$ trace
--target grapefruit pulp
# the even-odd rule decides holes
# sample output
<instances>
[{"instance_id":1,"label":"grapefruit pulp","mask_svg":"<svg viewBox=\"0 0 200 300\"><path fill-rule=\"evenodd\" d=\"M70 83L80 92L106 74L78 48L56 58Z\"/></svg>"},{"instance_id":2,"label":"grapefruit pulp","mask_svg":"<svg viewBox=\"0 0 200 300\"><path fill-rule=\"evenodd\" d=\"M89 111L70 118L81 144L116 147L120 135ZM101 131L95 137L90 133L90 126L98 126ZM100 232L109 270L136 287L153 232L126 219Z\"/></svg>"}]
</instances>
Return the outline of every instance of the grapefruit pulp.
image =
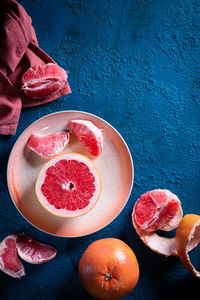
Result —
<instances>
[{"instance_id":1,"label":"grapefruit pulp","mask_svg":"<svg viewBox=\"0 0 200 300\"><path fill-rule=\"evenodd\" d=\"M49 261L55 257L57 252L56 249L49 245L44 244L37 241L32 238L26 234L24 233L20 233L16 235L16 244L18 253L20 257L28 263L37 264L43 263Z\"/></svg>"},{"instance_id":2,"label":"grapefruit pulp","mask_svg":"<svg viewBox=\"0 0 200 300\"><path fill-rule=\"evenodd\" d=\"M53 214L62 217L77 217L87 213L94 207L100 195L101 189L101 181L99 173L93 162L85 156L75 153L66 153L57 156L47 162L42 168L36 181L35 189L37 197L42 206L48 211Z\"/></svg>"},{"instance_id":3,"label":"grapefruit pulp","mask_svg":"<svg viewBox=\"0 0 200 300\"><path fill-rule=\"evenodd\" d=\"M68 129L76 136L81 143L85 146L89 153L93 155L93 156L97 156L101 154L103 147L103 139L102 130L97 127L93 122L86 120L72 120L67 123L67 125Z\"/></svg>"},{"instance_id":4,"label":"grapefruit pulp","mask_svg":"<svg viewBox=\"0 0 200 300\"><path fill-rule=\"evenodd\" d=\"M156 230L170 231L176 228L181 220L183 214L180 201L177 196L168 190L164 189L157 189L144 193L137 201L134 206L132 214L132 219L133 225L140 238L149 248L157 253L162 254L168 256L172 255L177 257L178 253L175 245L175 237L171 238L163 237L157 234Z\"/></svg>"},{"instance_id":5,"label":"grapefruit pulp","mask_svg":"<svg viewBox=\"0 0 200 300\"><path fill-rule=\"evenodd\" d=\"M25 275L25 271L23 266L19 259L18 260L18 255L16 245L16 236L14 235L8 235L0 244L0 270L1 270L5 273L11 276L11 277L18 278L18 279Z\"/></svg>"},{"instance_id":6,"label":"grapefruit pulp","mask_svg":"<svg viewBox=\"0 0 200 300\"><path fill-rule=\"evenodd\" d=\"M41 157L46 159L56 155L62 152L63 150L67 145L69 143L70 135L69 131L64 131L66 132L58 132L51 134L41 135L43 134L31 134L28 140L27 144L29 148Z\"/></svg>"},{"instance_id":7,"label":"grapefruit pulp","mask_svg":"<svg viewBox=\"0 0 200 300\"><path fill-rule=\"evenodd\" d=\"M27 96L31 98L41 99L50 97L57 93L58 91L62 90L66 82L68 77L66 71L56 64L54 63L47 63L49 64L40 65L36 65L32 67L29 68L23 75L21 79L22 89L26 95Z\"/></svg>"},{"instance_id":8,"label":"grapefruit pulp","mask_svg":"<svg viewBox=\"0 0 200 300\"><path fill-rule=\"evenodd\" d=\"M98 299L115 299L113 300L121 299L131 292L135 287L138 281L139 275L139 268L136 256L132 250L127 244L122 241L118 239L112 238L104 238L106 239L101 239L94 242L86 249L81 258L79 262L79 274L83 285L89 293Z\"/></svg>"},{"instance_id":9,"label":"grapefruit pulp","mask_svg":"<svg viewBox=\"0 0 200 300\"><path fill-rule=\"evenodd\" d=\"M136 202L134 212L135 221L140 228L146 231L154 231L159 229L169 231L177 227L180 221L179 215L180 209L182 213L181 205L180 201L176 195L167 190L158 189L147 192L141 196L139 200Z\"/></svg>"}]
</instances>

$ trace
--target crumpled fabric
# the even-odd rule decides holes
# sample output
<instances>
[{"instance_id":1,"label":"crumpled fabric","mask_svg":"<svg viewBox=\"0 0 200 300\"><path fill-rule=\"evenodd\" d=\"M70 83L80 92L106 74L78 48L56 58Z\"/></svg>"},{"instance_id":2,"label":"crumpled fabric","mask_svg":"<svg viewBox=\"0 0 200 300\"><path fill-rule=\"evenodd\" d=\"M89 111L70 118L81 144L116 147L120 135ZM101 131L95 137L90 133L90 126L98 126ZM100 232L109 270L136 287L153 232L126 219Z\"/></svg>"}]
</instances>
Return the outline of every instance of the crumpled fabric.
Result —
<instances>
[{"instance_id":1,"label":"crumpled fabric","mask_svg":"<svg viewBox=\"0 0 200 300\"><path fill-rule=\"evenodd\" d=\"M22 107L26 107L37 106L48 102L58 98L71 92L68 82L64 85L63 89L52 96L44 99L31 99L26 96L21 89L21 77L27 69L37 64L55 63L52 58L45 53L41 48L39 48L36 36L35 31L32 25L32 20L25 10L20 4L13 0L0 0L0 134L7 135L15 135Z\"/></svg>"}]
</instances>

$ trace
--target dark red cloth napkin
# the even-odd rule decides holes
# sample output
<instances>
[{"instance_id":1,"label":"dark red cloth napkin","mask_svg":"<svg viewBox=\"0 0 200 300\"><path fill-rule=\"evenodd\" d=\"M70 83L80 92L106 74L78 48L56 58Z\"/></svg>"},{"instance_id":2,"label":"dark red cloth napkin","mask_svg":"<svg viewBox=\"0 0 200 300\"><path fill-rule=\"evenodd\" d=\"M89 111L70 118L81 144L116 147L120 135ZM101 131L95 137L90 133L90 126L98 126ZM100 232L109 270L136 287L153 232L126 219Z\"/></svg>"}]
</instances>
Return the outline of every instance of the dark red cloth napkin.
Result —
<instances>
[{"instance_id":1,"label":"dark red cloth napkin","mask_svg":"<svg viewBox=\"0 0 200 300\"><path fill-rule=\"evenodd\" d=\"M37 40L30 16L29 17L24 8L14 0L0 0L0 134L9 135L9 134L14 135L15 134L22 107L27 107L40 105L58 98L71 92L68 82L67 81L63 89L51 97L43 99L32 99L27 97L21 90L21 77L28 68L38 64L54 63L54 61L43 51L39 48Z\"/></svg>"}]
</instances>

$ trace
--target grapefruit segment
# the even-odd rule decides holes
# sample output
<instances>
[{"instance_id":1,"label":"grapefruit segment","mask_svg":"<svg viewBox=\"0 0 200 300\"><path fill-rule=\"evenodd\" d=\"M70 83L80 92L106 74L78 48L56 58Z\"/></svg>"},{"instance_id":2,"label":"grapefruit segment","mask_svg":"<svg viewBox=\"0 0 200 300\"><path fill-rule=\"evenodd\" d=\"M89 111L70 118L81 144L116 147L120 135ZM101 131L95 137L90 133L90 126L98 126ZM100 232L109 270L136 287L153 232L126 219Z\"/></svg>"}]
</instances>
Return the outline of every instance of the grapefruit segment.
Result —
<instances>
[{"instance_id":1,"label":"grapefruit segment","mask_svg":"<svg viewBox=\"0 0 200 300\"><path fill-rule=\"evenodd\" d=\"M47 159L58 154L62 152L63 150L67 145L69 143L70 135L68 131L64 132L59 132L51 134L44 135L40 134L31 134L28 140L27 144L29 148L43 158Z\"/></svg>"},{"instance_id":2,"label":"grapefruit segment","mask_svg":"<svg viewBox=\"0 0 200 300\"><path fill-rule=\"evenodd\" d=\"M177 251L175 245L175 238L168 238L159 236L155 231L159 229L165 231L171 231L177 227L181 219L183 214L180 201L176 195L165 189L159 189L147 192L141 196L135 204L133 209L132 218L133 226L143 242L154 251L160 254L177 256Z\"/></svg>"},{"instance_id":3,"label":"grapefruit segment","mask_svg":"<svg viewBox=\"0 0 200 300\"><path fill-rule=\"evenodd\" d=\"M68 129L74 134L83 145L87 148L88 152L94 156L97 156L101 154L103 147L103 139L102 130L97 127L93 122L86 120L72 120L67 123L67 125Z\"/></svg>"},{"instance_id":4,"label":"grapefruit segment","mask_svg":"<svg viewBox=\"0 0 200 300\"><path fill-rule=\"evenodd\" d=\"M49 261L55 257L57 252L56 249L48 245L39 242L30 237L26 234L25 233L21 233L16 235L17 241L17 248L19 256L28 263L37 264L43 263Z\"/></svg>"},{"instance_id":5,"label":"grapefruit segment","mask_svg":"<svg viewBox=\"0 0 200 300\"><path fill-rule=\"evenodd\" d=\"M0 270L14 278L20 278L25 275L24 267L23 266L21 262L19 261L17 252L16 243L16 236L14 235L8 235L0 244Z\"/></svg>"},{"instance_id":6,"label":"grapefruit segment","mask_svg":"<svg viewBox=\"0 0 200 300\"><path fill-rule=\"evenodd\" d=\"M181 261L187 270L193 275L198 278L200 278L200 273L192 264L189 257L188 252L197 246L200 241L200 216L198 215L190 214L186 214L182 219L178 226L175 238L175 243L178 254Z\"/></svg>"},{"instance_id":7,"label":"grapefruit segment","mask_svg":"<svg viewBox=\"0 0 200 300\"><path fill-rule=\"evenodd\" d=\"M74 153L65 153L57 156L46 163L41 170L37 179L35 188L37 197L43 207L51 213L61 217L77 217L90 211L95 205L100 195L101 189L101 181L100 176L93 162L86 157L82 155Z\"/></svg>"},{"instance_id":8,"label":"grapefruit segment","mask_svg":"<svg viewBox=\"0 0 200 300\"><path fill-rule=\"evenodd\" d=\"M26 95L27 96L31 98L41 99L43 98L47 98L52 96L59 91L62 90L66 82L68 77L66 71L56 64L52 63L47 63L49 64L41 65L36 65L28 69L23 75L21 79L22 87L22 89Z\"/></svg>"}]
</instances>

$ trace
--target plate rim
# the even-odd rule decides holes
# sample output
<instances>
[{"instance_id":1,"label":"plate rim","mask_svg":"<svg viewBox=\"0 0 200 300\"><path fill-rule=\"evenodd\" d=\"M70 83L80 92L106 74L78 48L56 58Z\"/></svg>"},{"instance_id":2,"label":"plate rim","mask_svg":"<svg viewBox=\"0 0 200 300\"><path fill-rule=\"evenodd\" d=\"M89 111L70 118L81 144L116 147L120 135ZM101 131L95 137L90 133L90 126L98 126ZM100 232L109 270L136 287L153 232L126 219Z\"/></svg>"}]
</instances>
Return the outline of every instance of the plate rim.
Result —
<instances>
[{"instance_id":1,"label":"plate rim","mask_svg":"<svg viewBox=\"0 0 200 300\"><path fill-rule=\"evenodd\" d=\"M126 206L132 192L135 172L134 171L134 165L132 155L130 150L126 142L122 136L115 127L114 127L108 122L102 118L92 113L86 112L87 111L71 110L60 110L62 111L57 111L43 116L37 119L24 129L17 139L13 145L8 158L7 167L7 185L10 197L12 201L12 202L19 213L23 218L26 221L32 226L36 228L38 230L51 236L62 238L75 238L87 236L91 235L98 232L106 227L110 224L118 217L125 207ZM59 114L61 113L80 113L91 116L100 120L107 124L110 127L118 134L124 144L129 155L129 157L131 165L131 174L132 176L130 189L127 198L119 212L118 212L112 220L107 223L106 223L98 229L94 231L85 234L70 236L56 235L58 234L51 233L42 229L38 227L26 218L21 212L17 206L11 194L9 186L9 181L8 179L11 156L17 143L26 132L32 126L36 123L44 119L53 115Z\"/></svg>"}]
</instances>

